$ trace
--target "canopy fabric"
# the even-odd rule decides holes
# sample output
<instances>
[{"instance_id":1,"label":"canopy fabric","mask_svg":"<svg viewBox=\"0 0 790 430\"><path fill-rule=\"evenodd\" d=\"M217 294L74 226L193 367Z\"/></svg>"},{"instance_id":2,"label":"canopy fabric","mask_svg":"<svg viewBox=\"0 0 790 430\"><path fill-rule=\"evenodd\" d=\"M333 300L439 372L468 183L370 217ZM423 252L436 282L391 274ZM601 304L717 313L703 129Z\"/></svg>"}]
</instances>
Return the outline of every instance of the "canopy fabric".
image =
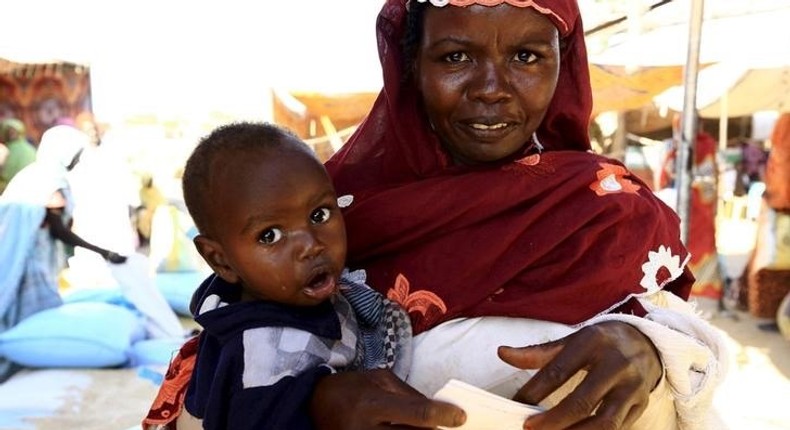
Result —
<instances>
[{"instance_id":1,"label":"canopy fabric","mask_svg":"<svg viewBox=\"0 0 790 430\"><path fill-rule=\"evenodd\" d=\"M766 69L754 69L746 71L738 81L726 93L726 101L721 98L714 102L700 108L701 117L713 118L723 116L734 117L749 115L761 110L774 110L780 112L790 112L790 66L778 68Z\"/></svg>"},{"instance_id":2,"label":"canopy fabric","mask_svg":"<svg viewBox=\"0 0 790 430\"><path fill-rule=\"evenodd\" d=\"M787 111L790 107L790 42L790 3L786 0L705 0L699 62L713 66L699 72L698 79L697 104L701 116L705 118L746 116L764 110ZM606 65L634 69L654 70L674 66L682 68L686 64L689 29L690 2L670 2L644 14L628 27L624 25L614 26L588 36L591 63L600 69ZM667 91L657 96L656 103L663 108L682 111L684 91L682 75L676 82L664 87ZM620 91L596 91L597 111L604 111L603 107L621 105L620 97L629 95ZM633 107L631 103L624 103L626 108Z\"/></svg>"},{"instance_id":3,"label":"canopy fabric","mask_svg":"<svg viewBox=\"0 0 790 430\"><path fill-rule=\"evenodd\" d=\"M646 67L630 73L626 67L591 64L590 69L591 82L593 90L593 114L609 111L624 111L636 109L650 104L655 96L674 86L683 83L683 66Z\"/></svg>"},{"instance_id":4,"label":"canopy fabric","mask_svg":"<svg viewBox=\"0 0 790 430\"><path fill-rule=\"evenodd\" d=\"M760 111L769 111L786 112L790 111L790 66L769 68L758 68L752 69L740 64L720 63L700 71L697 95L697 108L700 116L704 118L735 117L748 116ZM677 85L656 96L655 103L662 108L680 111L683 105L683 86Z\"/></svg>"}]
</instances>

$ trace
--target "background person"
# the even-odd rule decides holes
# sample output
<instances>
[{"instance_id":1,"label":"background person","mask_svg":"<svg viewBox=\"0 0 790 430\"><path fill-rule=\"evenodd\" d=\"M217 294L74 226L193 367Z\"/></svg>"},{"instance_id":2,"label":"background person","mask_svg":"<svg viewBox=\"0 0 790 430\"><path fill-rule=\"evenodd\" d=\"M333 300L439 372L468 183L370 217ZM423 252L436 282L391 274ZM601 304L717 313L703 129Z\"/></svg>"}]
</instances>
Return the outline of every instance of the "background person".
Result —
<instances>
[{"instance_id":1,"label":"background person","mask_svg":"<svg viewBox=\"0 0 790 430\"><path fill-rule=\"evenodd\" d=\"M5 144L1 139L0 141L0 171L2 170L8 157L9 153L8 147ZM3 192L1 191L0 191L1 194Z\"/></svg>"},{"instance_id":2,"label":"background person","mask_svg":"<svg viewBox=\"0 0 790 430\"><path fill-rule=\"evenodd\" d=\"M78 163L81 152L88 143L87 136L72 127L66 126L55 126L43 134L35 162L27 166L14 177L0 198L0 256L3 269L0 273L0 332L4 331L35 312L60 305L62 301L57 289L57 277L65 262L65 256L59 245L64 244L86 248L98 253L111 263L124 263L126 257L99 247L82 239L70 230L71 197L66 173ZM8 377L13 370L8 360L0 359L0 382Z\"/></svg>"},{"instance_id":3,"label":"background person","mask_svg":"<svg viewBox=\"0 0 790 430\"><path fill-rule=\"evenodd\" d=\"M132 220L132 208L138 206L137 182L124 156L117 140L105 139L101 129L89 113L81 113L75 120L75 127L89 137L89 143L81 153L79 164L69 172L69 183L74 202L73 221L72 230L87 241L103 248L112 249L124 255L130 255L136 251L138 243ZM104 264L96 253L80 248L74 250L75 266L85 267L85 272L93 271Z\"/></svg>"},{"instance_id":4,"label":"background person","mask_svg":"<svg viewBox=\"0 0 790 430\"><path fill-rule=\"evenodd\" d=\"M0 124L0 141L4 142L8 150L8 155L4 164L0 170L0 194L2 194L7 185L16 174L26 166L34 161L36 157L36 149L26 138L26 131L24 123L20 120L11 118L3 120Z\"/></svg>"}]
</instances>

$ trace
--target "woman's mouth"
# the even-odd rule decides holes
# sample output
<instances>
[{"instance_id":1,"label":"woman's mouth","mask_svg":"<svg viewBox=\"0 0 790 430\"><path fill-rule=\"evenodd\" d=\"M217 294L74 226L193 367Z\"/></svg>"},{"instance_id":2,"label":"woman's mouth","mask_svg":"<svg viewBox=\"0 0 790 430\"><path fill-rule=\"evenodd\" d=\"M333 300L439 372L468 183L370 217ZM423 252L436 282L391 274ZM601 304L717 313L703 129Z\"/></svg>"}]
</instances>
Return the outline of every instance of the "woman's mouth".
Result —
<instances>
[{"instance_id":1,"label":"woman's mouth","mask_svg":"<svg viewBox=\"0 0 790 430\"><path fill-rule=\"evenodd\" d=\"M493 143L499 141L513 130L514 123L503 121L470 121L461 123L462 131L473 139L484 143L489 142Z\"/></svg>"},{"instance_id":2,"label":"woman's mouth","mask_svg":"<svg viewBox=\"0 0 790 430\"><path fill-rule=\"evenodd\" d=\"M330 272L326 270L322 270L312 275L303 290L306 295L317 300L324 300L334 295L337 291L337 286L336 277L332 276Z\"/></svg>"},{"instance_id":3,"label":"woman's mouth","mask_svg":"<svg viewBox=\"0 0 790 430\"><path fill-rule=\"evenodd\" d=\"M489 125L485 124L477 123L473 123L469 125L476 130L495 130L507 127L508 123L497 123Z\"/></svg>"}]
</instances>

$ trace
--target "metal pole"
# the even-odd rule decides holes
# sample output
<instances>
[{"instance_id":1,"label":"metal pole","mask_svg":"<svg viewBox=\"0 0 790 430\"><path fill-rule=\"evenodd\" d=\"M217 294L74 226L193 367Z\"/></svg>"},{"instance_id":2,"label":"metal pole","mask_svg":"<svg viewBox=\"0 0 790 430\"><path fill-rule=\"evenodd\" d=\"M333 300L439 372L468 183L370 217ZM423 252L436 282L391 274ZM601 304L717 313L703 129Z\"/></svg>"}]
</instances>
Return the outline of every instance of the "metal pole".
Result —
<instances>
[{"instance_id":1,"label":"metal pole","mask_svg":"<svg viewBox=\"0 0 790 430\"><path fill-rule=\"evenodd\" d=\"M689 39L686 65L684 69L684 100L683 115L681 119L681 130L677 153L676 164L675 186L677 190L677 210L681 224L681 240L688 245L690 210L690 196L692 177L693 159L692 155L696 141L697 120L696 103L697 80L699 65L699 56L703 17L704 0L692 0L689 31Z\"/></svg>"},{"instance_id":2,"label":"metal pole","mask_svg":"<svg viewBox=\"0 0 790 430\"><path fill-rule=\"evenodd\" d=\"M722 94L719 102L720 104L719 136L719 150L723 152L727 149L728 137L728 109L728 95L729 89Z\"/></svg>"}]
</instances>

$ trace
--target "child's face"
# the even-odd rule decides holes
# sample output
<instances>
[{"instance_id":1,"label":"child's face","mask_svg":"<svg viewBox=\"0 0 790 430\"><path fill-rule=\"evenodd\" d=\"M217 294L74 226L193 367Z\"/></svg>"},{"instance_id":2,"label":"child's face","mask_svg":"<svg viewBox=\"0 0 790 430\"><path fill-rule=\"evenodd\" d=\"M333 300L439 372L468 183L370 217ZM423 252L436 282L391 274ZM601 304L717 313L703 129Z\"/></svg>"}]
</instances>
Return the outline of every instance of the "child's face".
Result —
<instances>
[{"instance_id":1,"label":"child's face","mask_svg":"<svg viewBox=\"0 0 790 430\"><path fill-rule=\"evenodd\" d=\"M212 236L207 242L214 242L216 249L198 243L198 247L217 273L229 282L240 282L244 287L243 300L268 300L299 306L318 304L337 292L337 283L345 262L346 250L345 227L330 179L320 163L309 155L293 150L270 149L221 155L214 166L222 170L214 174L209 215L213 220Z\"/></svg>"}]
</instances>

